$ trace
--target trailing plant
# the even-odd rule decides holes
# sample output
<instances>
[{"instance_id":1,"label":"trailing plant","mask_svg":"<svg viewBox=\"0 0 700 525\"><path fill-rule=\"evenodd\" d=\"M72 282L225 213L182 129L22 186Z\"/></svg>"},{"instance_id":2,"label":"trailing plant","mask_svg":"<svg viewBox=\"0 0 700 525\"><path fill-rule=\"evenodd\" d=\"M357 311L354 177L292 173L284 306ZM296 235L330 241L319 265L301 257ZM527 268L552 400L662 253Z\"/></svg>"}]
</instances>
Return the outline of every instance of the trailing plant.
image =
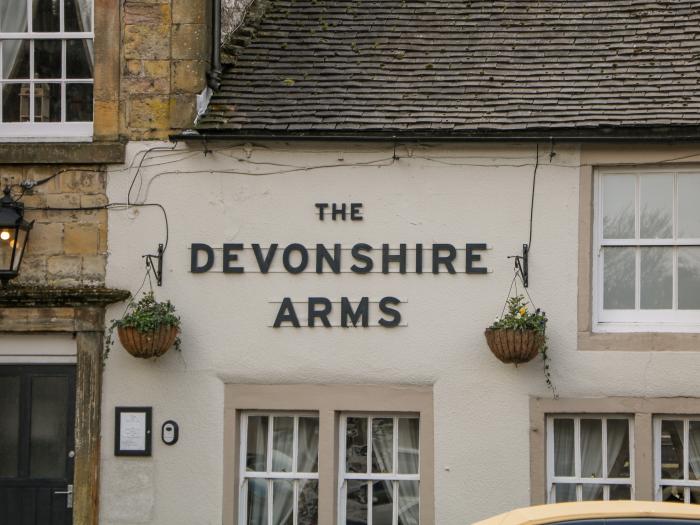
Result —
<instances>
[{"instance_id":1,"label":"trailing plant","mask_svg":"<svg viewBox=\"0 0 700 525\"><path fill-rule=\"evenodd\" d=\"M109 352L114 343L114 330L120 327L127 327L136 329L140 333L152 332L164 326L180 328L181 320L176 314L175 306L169 300L164 302L156 301L153 291L151 291L144 294L139 301L130 303L121 319L112 320L107 330L103 360L107 359ZM174 343L175 350L181 351L181 340L179 334Z\"/></svg>"},{"instance_id":2,"label":"trailing plant","mask_svg":"<svg viewBox=\"0 0 700 525\"><path fill-rule=\"evenodd\" d=\"M557 398L556 390L551 379L550 366L550 362L548 354L548 341L546 333L546 328L547 320L546 313L538 308L532 312L528 310L528 304L523 295L517 295L508 299L505 306L503 314L495 319L489 329L494 330L531 330L536 332L541 335L541 344L539 349L539 353L543 359L544 373L546 385L553 393Z\"/></svg>"}]
</instances>

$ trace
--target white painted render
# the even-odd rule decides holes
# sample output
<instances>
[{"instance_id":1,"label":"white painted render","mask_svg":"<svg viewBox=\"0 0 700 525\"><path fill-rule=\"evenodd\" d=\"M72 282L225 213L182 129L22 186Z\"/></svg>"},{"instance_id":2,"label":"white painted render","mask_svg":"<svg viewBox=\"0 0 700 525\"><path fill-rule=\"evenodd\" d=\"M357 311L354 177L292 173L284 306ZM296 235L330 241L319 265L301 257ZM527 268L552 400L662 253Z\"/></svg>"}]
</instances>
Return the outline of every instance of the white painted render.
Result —
<instances>
[{"instance_id":1,"label":"white painted render","mask_svg":"<svg viewBox=\"0 0 700 525\"><path fill-rule=\"evenodd\" d=\"M170 234L162 288L155 288L158 299L172 299L183 319L183 353L172 351L157 361L135 360L116 344L106 365L103 397L101 515L102 524L217 524L221 523L224 383L432 384L435 390L435 504L437 525L463 524L530 503L529 396L549 396L539 360L517 368L500 363L488 350L482 332L501 311L513 274L511 259L527 241L535 145L434 145L399 147L377 144L282 143L247 146L210 143L208 156L197 146L150 152L134 184L131 201L160 203L167 209ZM548 144L540 146L530 267L531 298L548 313L552 375L561 397L644 396L697 396L698 358L694 352L581 352L576 350L579 194L579 147L558 145L551 163ZM305 245L366 242L380 248L382 243L488 243L481 263L492 271L486 275L380 274L258 274L189 273L189 245L195 241L220 246L226 242ZM269 302L285 297L380 298L389 295L399 297L405 328L271 328L277 307ZM110 210L107 285L137 291L144 278L144 254L153 253L164 238L163 217L156 207ZM113 455L114 406L153 406L154 437L152 458L118 458ZM363 202L363 222L318 221L316 202ZM110 203L124 203L136 168L112 167L107 183ZM180 424L180 441L171 448L160 442L160 424L170 418ZM141 150L173 144L130 143L127 156L131 165L138 166ZM109 308L108 320L122 315L124 304Z\"/></svg>"}]
</instances>

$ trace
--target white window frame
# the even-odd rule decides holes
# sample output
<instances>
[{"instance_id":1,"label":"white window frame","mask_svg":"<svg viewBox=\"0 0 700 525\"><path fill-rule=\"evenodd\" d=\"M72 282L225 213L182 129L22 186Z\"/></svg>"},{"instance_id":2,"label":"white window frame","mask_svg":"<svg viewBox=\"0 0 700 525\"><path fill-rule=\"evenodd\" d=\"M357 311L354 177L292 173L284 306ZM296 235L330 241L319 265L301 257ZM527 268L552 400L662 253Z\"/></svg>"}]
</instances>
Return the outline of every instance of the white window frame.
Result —
<instances>
[{"instance_id":1,"label":"white window frame","mask_svg":"<svg viewBox=\"0 0 700 525\"><path fill-rule=\"evenodd\" d=\"M550 414L546 420L546 467L547 485L546 490L548 504L556 502L556 483L576 484L576 493L577 501L582 501L582 485L601 485L603 489L603 500L609 500L609 485L625 485L630 486L630 499L635 500L635 463L634 416L627 414L564 414ZM607 431L607 419L626 419L628 423L630 455L630 478L608 478ZM604 476L597 478L587 478L581 477L581 462L580 423L582 419L598 419L602 421L602 471ZM553 422L557 419L574 420L574 470L575 476L554 476L554 427Z\"/></svg>"},{"instance_id":2,"label":"white window frame","mask_svg":"<svg viewBox=\"0 0 700 525\"><path fill-rule=\"evenodd\" d=\"M29 60L29 79L4 79L3 64L0 59L0 142L21 142L27 140L42 142L60 141L69 142L91 141L94 129L94 89L93 93L93 119L89 122L66 122L66 84L94 84L94 77L90 79L69 79L66 75L66 40L90 40L94 43L95 2L92 0L91 11L91 32L65 32L64 7L64 0L60 0L60 32L33 32L32 0L26 0L27 12L27 32L0 32L0 56L2 56L2 40L26 40L30 41ZM62 44L62 56L61 79L35 79L34 74L34 44L35 40L60 40ZM1 87L7 84L30 84L29 108L30 122L2 122ZM33 122L35 115L35 85L44 83L61 84L61 122Z\"/></svg>"},{"instance_id":3,"label":"white window frame","mask_svg":"<svg viewBox=\"0 0 700 525\"><path fill-rule=\"evenodd\" d=\"M690 488L700 488L700 480L689 480L689 425L690 421L695 421L700 422L700 415L696 416L671 415L660 415L654 417L654 481L654 496L657 501L661 501L662 497L662 487L669 486L675 486L682 487L684 492L684 503L690 503ZM683 421L683 479L661 479L661 424L662 420L679 421Z\"/></svg>"},{"instance_id":4,"label":"white window frame","mask_svg":"<svg viewBox=\"0 0 700 525\"><path fill-rule=\"evenodd\" d=\"M700 174L700 168L686 168L682 169L650 169L646 170L600 169L596 170L594 178L593 249L592 253L593 265L593 332L680 332L695 333L700 332L700 310L677 310L678 282L677 267L678 247L687 246L700 246L700 239L677 239L678 224L677 209L678 186L677 182L679 174ZM636 256L635 310L603 310L604 276L603 247L612 247L644 247L673 246L673 296L672 309L640 309L640 256L641 250L637 249ZM673 239L640 239L640 177L644 175L666 175L674 177L673 206ZM607 175L631 175L636 177L635 192L635 239L603 239L603 189L602 178Z\"/></svg>"},{"instance_id":5,"label":"white window frame","mask_svg":"<svg viewBox=\"0 0 700 525\"><path fill-rule=\"evenodd\" d=\"M423 424L418 413L404 413L344 412L340 414L339 431L338 499L338 523L346 523L347 487L347 481L353 480L369 482L368 513L367 525L372 525L372 500L373 482L378 481L393 481L393 489L392 500L393 504L392 517L392 525L398 525L398 481L420 481L420 456L422 452L422 446L419 441L419 472L415 474L398 474L398 420L402 418L415 418L419 420L419 426ZM346 473L346 445L347 419L355 417L368 418L367 473ZM393 428L392 473L371 473L372 463L372 421L376 418L393 418ZM424 502L419 501L420 506Z\"/></svg>"},{"instance_id":6,"label":"white window frame","mask_svg":"<svg viewBox=\"0 0 700 525\"><path fill-rule=\"evenodd\" d=\"M294 525L297 523L298 515L299 481L306 480L319 480L320 456L317 465L317 472L297 472L299 419L304 417L319 419L319 433L320 431L320 414L313 412L290 412L268 411L242 412L240 424L240 469L238 523L242 525L247 524L247 499L248 479L267 479L268 487L267 513L269 525L273 525L273 490L272 485L274 480L289 480L294 482L294 506L293 515ZM261 416L269 417L266 456L266 472L250 472L246 470L246 465L248 425L248 417ZM292 472L272 472L273 442L274 417L294 417Z\"/></svg>"}]
</instances>

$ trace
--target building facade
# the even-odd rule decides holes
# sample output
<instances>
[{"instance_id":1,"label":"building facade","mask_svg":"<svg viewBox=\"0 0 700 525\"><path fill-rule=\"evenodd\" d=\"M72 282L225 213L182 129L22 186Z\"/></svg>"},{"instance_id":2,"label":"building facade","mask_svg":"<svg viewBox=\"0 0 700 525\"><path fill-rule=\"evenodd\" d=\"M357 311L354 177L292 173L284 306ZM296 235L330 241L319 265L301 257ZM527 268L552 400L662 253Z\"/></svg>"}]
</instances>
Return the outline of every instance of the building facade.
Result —
<instances>
[{"instance_id":1,"label":"building facade","mask_svg":"<svg viewBox=\"0 0 700 525\"><path fill-rule=\"evenodd\" d=\"M698 11L693 2L489 2L338 2L273 0L248 4L219 49L207 2L77 2L59 1L57 38L46 38L51 17L0 15L3 56L3 104L15 109L17 122L3 121L2 174L34 223L19 276L1 291L0 381L2 418L16 424L0 435L0 514L9 524L24 512L53 512L55 523L148 524L457 524L531 504L593 499L700 500L700 404L696 383L700 334L700 187L697 68L693 58ZM155 360L134 359L117 339L102 366L105 327L125 314L127 291L137 298L152 289L158 299L172 301L182 321L180 347ZM497 360L483 333L505 311L507 298L521 295L528 311L546 311L547 356L516 367ZM94 122L69 125L71 85L93 86ZM51 41L59 41L62 71L52 83L36 68ZM80 49L94 49L93 78L72 78L70 57ZM55 82L60 122L37 121ZM23 86L29 88L29 123L21 121ZM94 9L94 30L80 17L66 14ZM63 140L39 143L54 123ZM28 56L30 78L22 78L21 56Z\"/></svg>"}]
</instances>

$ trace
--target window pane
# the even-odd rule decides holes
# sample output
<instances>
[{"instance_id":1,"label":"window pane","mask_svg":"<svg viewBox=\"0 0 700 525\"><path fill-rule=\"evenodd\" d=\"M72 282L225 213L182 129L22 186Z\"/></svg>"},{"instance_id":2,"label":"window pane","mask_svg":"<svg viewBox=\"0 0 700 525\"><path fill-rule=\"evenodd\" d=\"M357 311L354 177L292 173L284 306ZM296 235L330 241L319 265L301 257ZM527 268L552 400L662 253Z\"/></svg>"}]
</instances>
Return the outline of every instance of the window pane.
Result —
<instances>
[{"instance_id":1,"label":"window pane","mask_svg":"<svg viewBox=\"0 0 700 525\"><path fill-rule=\"evenodd\" d=\"M347 483L346 521L346 525L362 525L368 523L368 483L364 481L350 480Z\"/></svg>"},{"instance_id":2,"label":"window pane","mask_svg":"<svg viewBox=\"0 0 700 525\"><path fill-rule=\"evenodd\" d=\"M419 525L419 481L400 481L398 491L398 525Z\"/></svg>"},{"instance_id":3,"label":"window pane","mask_svg":"<svg viewBox=\"0 0 700 525\"><path fill-rule=\"evenodd\" d=\"M700 238L700 208L698 205L698 195L700 195L700 175L688 174L679 174L678 179L678 238Z\"/></svg>"},{"instance_id":4,"label":"window pane","mask_svg":"<svg viewBox=\"0 0 700 525\"><path fill-rule=\"evenodd\" d=\"M20 377L4 376L0 378L0 477L13 477L17 476L18 458L19 422L19 403L20 381Z\"/></svg>"},{"instance_id":5,"label":"window pane","mask_svg":"<svg viewBox=\"0 0 700 525\"><path fill-rule=\"evenodd\" d=\"M631 500L631 486L627 485L611 485L609 491L609 500Z\"/></svg>"},{"instance_id":6,"label":"window pane","mask_svg":"<svg viewBox=\"0 0 700 525\"><path fill-rule=\"evenodd\" d=\"M642 247L640 264L641 278L640 305L642 309L671 309L673 302L673 249L669 247Z\"/></svg>"},{"instance_id":7,"label":"window pane","mask_svg":"<svg viewBox=\"0 0 700 525\"><path fill-rule=\"evenodd\" d=\"M267 495L268 485L266 480L262 479L247 479L248 486L247 489L248 494L247 503L247 525L268 525L267 502Z\"/></svg>"},{"instance_id":8,"label":"window pane","mask_svg":"<svg viewBox=\"0 0 700 525\"><path fill-rule=\"evenodd\" d=\"M298 520L297 521L298 525L318 525L318 480L300 480L299 485Z\"/></svg>"},{"instance_id":9,"label":"window pane","mask_svg":"<svg viewBox=\"0 0 700 525\"><path fill-rule=\"evenodd\" d=\"M590 501L603 500L603 485L582 485L582 501Z\"/></svg>"},{"instance_id":10,"label":"window pane","mask_svg":"<svg viewBox=\"0 0 700 525\"><path fill-rule=\"evenodd\" d=\"M9 6L15 16L5 16L0 19L0 32L26 32L28 31L26 0L12 0L12 4Z\"/></svg>"},{"instance_id":11,"label":"window pane","mask_svg":"<svg viewBox=\"0 0 700 525\"><path fill-rule=\"evenodd\" d=\"M398 442L398 474L418 474L419 470L419 418L399 418L398 431L399 431Z\"/></svg>"},{"instance_id":12,"label":"window pane","mask_svg":"<svg viewBox=\"0 0 700 525\"><path fill-rule=\"evenodd\" d=\"M246 463L246 470L249 471L263 472L267 470L266 458L268 433L268 416L248 416L247 440Z\"/></svg>"},{"instance_id":13,"label":"window pane","mask_svg":"<svg viewBox=\"0 0 700 525\"><path fill-rule=\"evenodd\" d=\"M319 418L299 417L298 453L297 468L298 472L318 472L318 452L319 430Z\"/></svg>"},{"instance_id":14,"label":"window pane","mask_svg":"<svg viewBox=\"0 0 700 525\"><path fill-rule=\"evenodd\" d=\"M276 525L293 525L294 489L292 480L275 480L273 483L273 523Z\"/></svg>"},{"instance_id":15,"label":"window pane","mask_svg":"<svg viewBox=\"0 0 700 525\"><path fill-rule=\"evenodd\" d=\"M700 309L700 247L678 247L678 309Z\"/></svg>"},{"instance_id":16,"label":"window pane","mask_svg":"<svg viewBox=\"0 0 700 525\"><path fill-rule=\"evenodd\" d=\"M4 40L2 43L2 57L3 79L29 79L29 67L30 63L29 58L30 44L29 40Z\"/></svg>"},{"instance_id":17,"label":"window pane","mask_svg":"<svg viewBox=\"0 0 700 525\"><path fill-rule=\"evenodd\" d=\"M3 122L28 122L30 115L30 84L4 84L2 87L2 108Z\"/></svg>"},{"instance_id":18,"label":"window pane","mask_svg":"<svg viewBox=\"0 0 700 525\"><path fill-rule=\"evenodd\" d=\"M555 503L568 502L573 502L577 500L576 493L576 484L563 484L559 483L555 485Z\"/></svg>"},{"instance_id":19,"label":"window pane","mask_svg":"<svg viewBox=\"0 0 700 525\"><path fill-rule=\"evenodd\" d=\"M662 501L669 502L684 503L684 488L677 486L667 486L662 488Z\"/></svg>"},{"instance_id":20,"label":"window pane","mask_svg":"<svg viewBox=\"0 0 700 525\"><path fill-rule=\"evenodd\" d=\"M372 418L372 473L389 473L393 472L393 418Z\"/></svg>"},{"instance_id":21,"label":"window pane","mask_svg":"<svg viewBox=\"0 0 700 525\"><path fill-rule=\"evenodd\" d=\"M674 177L670 175L642 175L640 179L640 238L673 238L673 207Z\"/></svg>"},{"instance_id":22,"label":"window pane","mask_svg":"<svg viewBox=\"0 0 700 525\"><path fill-rule=\"evenodd\" d=\"M580 425L581 437L581 477L588 478L597 478L602 477L602 420L598 419L581 419Z\"/></svg>"},{"instance_id":23,"label":"window pane","mask_svg":"<svg viewBox=\"0 0 700 525\"><path fill-rule=\"evenodd\" d=\"M635 270L636 266L635 257L635 248L627 248L607 247L603 249L604 263L604 309L635 309Z\"/></svg>"},{"instance_id":24,"label":"window pane","mask_svg":"<svg viewBox=\"0 0 700 525\"><path fill-rule=\"evenodd\" d=\"M45 79L60 79L62 72L62 45L61 40L34 40L34 61L35 77Z\"/></svg>"},{"instance_id":25,"label":"window pane","mask_svg":"<svg viewBox=\"0 0 700 525\"><path fill-rule=\"evenodd\" d=\"M61 122L61 85L56 83L37 83L34 88L35 114L34 122Z\"/></svg>"},{"instance_id":26,"label":"window pane","mask_svg":"<svg viewBox=\"0 0 700 525\"><path fill-rule=\"evenodd\" d=\"M93 44L91 40L66 40L66 77L70 79L89 79L93 77L92 50Z\"/></svg>"},{"instance_id":27,"label":"window pane","mask_svg":"<svg viewBox=\"0 0 700 525\"><path fill-rule=\"evenodd\" d=\"M36 32L56 32L60 31L60 0L33 0L33 30Z\"/></svg>"},{"instance_id":28,"label":"window pane","mask_svg":"<svg viewBox=\"0 0 700 525\"><path fill-rule=\"evenodd\" d=\"M691 487L690 490L690 503L696 504L700 504L700 488L695 487L695 488Z\"/></svg>"},{"instance_id":29,"label":"window pane","mask_svg":"<svg viewBox=\"0 0 700 525\"><path fill-rule=\"evenodd\" d=\"M349 417L347 419L346 446L346 466L347 472L358 473L367 473L367 418Z\"/></svg>"},{"instance_id":30,"label":"window pane","mask_svg":"<svg viewBox=\"0 0 700 525\"><path fill-rule=\"evenodd\" d=\"M689 424L688 450L689 462L689 479L694 480L700 479L700 421L690 421Z\"/></svg>"},{"instance_id":31,"label":"window pane","mask_svg":"<svg viewBox=\"0 0 700 525\"><path fill-rule=\"evenodd\" d=\"M630 477L630 461L629 438L629 424L627 420L623 419L607 419L607 431L608 477L613 478L626 478Z\"/></svg>"},{"instance_id":32,"label":"window pane","mask_svg":"<svg viewBox=\"0 0 700 525\"><path fill-rule=\"evenodd\" d=\"M93 84L66 84L66 122L92 122L93 118Z\"/></svg>"},{"instance_id":33,"label":"window pane","mask_svg":"<svg viewBox=\"0 0 700 525\"><path fill-rule=\"evenodd\" d=\"M293 417L272 417L273 427L272 471L277 472L292 472L294 420Z\"/></svg>"},{"instance_id":34,"label":"window pane","mask_svg":"<svg viewBox=\"0 0 700 525\"><path fill-rule=\"evenodd\" d=\"M677 420L662 420L661 437L661 477L664 479L683 479L683 421Z\"/></svg>"},{"instance_id":35,"label":"window pane","mask_svg":"<svg viewBox=\"0 0 700 525\"><path fill-rule=\"evenodd\" d=\"M66 32L88 32L92 31L92 0L64 0L64 23Z\"/></svg>"},{"instance_id":36,"label":"window pane","mask_svg":"<svg viewBox=\"0 0 700 525\"><path fill-rule=\"evenodd\" d=\"M635 195L636 177L632 175L605 175L603 179L603 230L604 238L612 239L635 238Z\"/></svg>"},{"instance_id":37,"label":"window pane","mask_svg":"<svg viewBox=\"0 0 700 525\"><path fill-rule=\"evenodd\" d=\"M35 377L32 381L31 431L30 454L30 477L35 478L60 478L66 475L66 460L68 452L67 433L67 404L69 396L68 387L69 383L67 377Z\"/></svg>"},{"instance_id":38,"label":"window pane","mask_svg":"<svg viewBox=\"0 0 700 525\"><path fill-rule=\"evenodd\" d=\"M378 481L373 484L372 507L372 521L373 525L392 525L393 519L393 481Z\"/></svg>"},{"instance_id":39,"label":"window pane","mask_svg":"<svg viewBox=\"0 0 700 525\"><path fill-rule=\"evenodd\" d=\"M555 476L574 476L574 419L553 419L554 443L554 466Z\"/></svg>"}]
</instances>

